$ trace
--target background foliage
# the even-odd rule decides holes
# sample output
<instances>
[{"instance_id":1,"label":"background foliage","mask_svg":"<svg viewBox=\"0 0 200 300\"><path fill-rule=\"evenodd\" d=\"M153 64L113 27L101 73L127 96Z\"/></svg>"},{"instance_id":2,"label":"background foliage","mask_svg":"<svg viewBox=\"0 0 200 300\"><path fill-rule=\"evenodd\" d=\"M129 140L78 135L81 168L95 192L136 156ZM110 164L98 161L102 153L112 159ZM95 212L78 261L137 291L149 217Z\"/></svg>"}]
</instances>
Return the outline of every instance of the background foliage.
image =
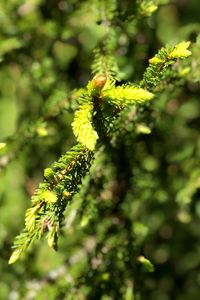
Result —
<instances>
[{"instance_id":1,"label":"background foliage","mask_svg":"<svg viewBox=\"0 0 200 300\"><path fill-rule=\"evenodd\" d=\"M100 14L99 1L11 0L0 2L0 143L0 246L1 250L0 267L0 299L76 299L111 299L198 300L200 289L200 207L199 201L200 171L199 165L200 153L199 127L200 123L199 83L200 19L199 1L103 1L108 20L112 20L115 30L109 32L110 47L117 50L108 59L112 66L117 61L119 82L140 82L149 60L163 46L169 43L175 44L183 40L191 40L192 56L182 63L174 65L158 87L156 97L146 109L142 108L136 119L132 108L118 119L119 134L113 141L114 155L112 149L99 152L88 176L83 180L83 186L67 211L58 253L49 249L45 241L39 243L15 265L8 265L13 239L23 227L24 212L30 205L30 198L43 176L43 170L65 153L75 142L71 126L81 88L91 79L91 64L96 71L100 66L93 64L94 50L101 43L105 33ZM121 15L112 10L116 2ZM151 15L150 8L156 12Z\"/></svg>"}]
</instances>

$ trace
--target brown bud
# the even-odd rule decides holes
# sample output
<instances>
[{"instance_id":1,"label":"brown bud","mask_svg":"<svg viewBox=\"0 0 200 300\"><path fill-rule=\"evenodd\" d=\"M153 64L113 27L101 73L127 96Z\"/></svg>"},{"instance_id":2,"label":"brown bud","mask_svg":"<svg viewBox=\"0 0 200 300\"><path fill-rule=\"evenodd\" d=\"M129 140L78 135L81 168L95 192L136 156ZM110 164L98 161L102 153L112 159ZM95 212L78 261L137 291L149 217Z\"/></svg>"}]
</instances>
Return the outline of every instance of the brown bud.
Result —
<instances>
[{"instance_id":1,"label":"brown bud","mask_svg":"<svg viewBox=\"0 0 200 300\"><path fill-rule=\"evenodd\" d=\"M94 86L95 89L100 90L103 88L107 80L107 77L102 75L97 75L93 78L92 82Z\"/></svg>"}]
</instances>

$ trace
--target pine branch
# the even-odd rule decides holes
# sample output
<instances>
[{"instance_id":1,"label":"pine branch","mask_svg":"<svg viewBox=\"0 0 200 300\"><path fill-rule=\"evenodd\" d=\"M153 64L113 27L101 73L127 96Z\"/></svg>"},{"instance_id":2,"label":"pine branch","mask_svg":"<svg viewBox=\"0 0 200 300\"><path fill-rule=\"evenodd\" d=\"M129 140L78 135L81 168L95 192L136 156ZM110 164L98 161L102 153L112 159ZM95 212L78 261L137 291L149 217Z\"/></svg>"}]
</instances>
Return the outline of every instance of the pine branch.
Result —
<instances>
[{"instance_id":1,"label":"pine branch","mask_svg":"<svg viewBox=\"0 0 200 300\"><path fill-rule=\"evenodd\" d=\"M97 75L113 76L116 77L119 72L116 58L114 54L117 46L117 39L116 26L113 26L112 23L113 19L117 16L117 0L104 0L102 1L98 1L99 11L99 19L104 30L104 34L98 45L94 51L94 59L93 63L91 67L92 71L92 74Z\"/></svg>"},{"instance_id":2,"label":"pine branch","mask_svg":"<svg viewBox=\"0 0 200 300\"><path fill-rule=\"evenodd\" d=\"M165 74L166 70L178 59L182 59L186 58L191 55L191 53L188 49L189 45L190 47L190 42L181 42L174 47L169 47L163 48L152 58L149 61L150 64L143 76L143 80L140 82L140 86L149 90L152 91L157 87Z\"/></svg>"},{"instance_id":3,"label":"pine branch","mask_svg":"<svg viewBox=\"0 0 200 300\"><path fill-rule=\"evenodd\" d=\"M57 248L57 238L58 232L62 225L63 215L66 205L72 197L77 191L82 179L89 169L92 158L92 151L94 150L98 137L95 127L99 124L95 124L93 117L98 112L99 104L105 110L104 102L113 106L113 108L118 108L122 109L128 105L134 103L142 103L153 98L153 94L141 88L129 85L125 85L120 87L115 87L115 81L112 77L107 78L104 76L95 76L88 84L84 94L79 99L80 106L75 115L74 121L72 125L74 133L78 140L83 144L79 144L60 158L58 162L55 162L52 168L45 169L44 174L44 180L36 191L32 197L32 207L27 209L25 217L25 229L16 239L14 245L14 251L8 263L14 263L27 248L32 244L35 239L39 239L47 232L48 246Z\"/></svg>"},{"instance_id":4,"label":"pine branch","mask_svg":"<svg viewBox=\"0 0 200 300\"><path fill-rule=\"evenodd\" d=\"M144 18L145 17L149 17L154 13L156 12L159 7L159 6L168 4L166 3L171 1L170 0L166 0L164 3L162 0L137 0L135 1L122 1L122 3L120 3L120 7L121 6L119 10L120 12L120 21L122 20L127 23L134 20L135 21L139 21L139 20Z\"/></svg>"},{"instance_id":5,"label":"pine branch","mask_svg":"<svg viewBox=\"0 0 200 300\"><path fill-rule=\"evenodd\" d=\"M98 134L95 129L95 126L93 121L93 117L96 112L95 108L98 101L100 101L100 97L101 91L105 84L107 80L105 76L95 76L92 81L89 81L86 92L82 96L79 101L80 105L79 108L75 114L74 120L72 124L72 128L75 135L78 141L88 148L89 150L93 151L95 147L98 138Z\"/></svg>"},{"instance_id":6,"label":"pine branch","mask_svg":"<svg viewBox=\"0 0 200 300\"><path fill-rule=\"evenodd\" d=\"M48 231L47 238L49 247L57 248L57 238L58 232L62 225L63 217L63 213L67 204L78 190L82 179L88 171L93 157L92 152L83 146L78 144L53 164L52 168L45 169L44 174L44 180L36 191L32 197L32 208L27 209L25 217L25 230L18 236L17 236L13 246L14 250L9 261L10 264L15 262L26 249L33 243L35 239L40 239Z\"/></svg>"},{"instance_id":7,"label":"pine branch","mask_svg":"<svg viewBox=\"0 0 200 300\"><path fill-rule=\"evenodd\" d=\"M92 70L92 74L96 75L100 75L104 74L107 76L112 76L116 77L119 72L118 66L117 63L116 58L113 56L112 51L107 51L100 49L102 48L98 48L94 50L94 61L91 68Z\"/></svg>"}]
</instances>

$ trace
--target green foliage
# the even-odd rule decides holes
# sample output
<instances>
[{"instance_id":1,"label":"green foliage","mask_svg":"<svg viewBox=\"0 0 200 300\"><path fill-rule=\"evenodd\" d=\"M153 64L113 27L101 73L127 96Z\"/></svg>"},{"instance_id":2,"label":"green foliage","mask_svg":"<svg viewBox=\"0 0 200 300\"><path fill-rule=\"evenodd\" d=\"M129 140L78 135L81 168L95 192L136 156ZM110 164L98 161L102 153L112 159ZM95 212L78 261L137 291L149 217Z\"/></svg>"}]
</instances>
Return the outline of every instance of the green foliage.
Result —
<instances>
[{"instance_id":1,"label":"green foliage","mask_svg":"<svg viewBox=\"0 0 200 300\"><path fill-rule=\"evenodd\" d=\"M141 82L141 86L147 88L151 90L155 89L164 76L168 67L172 64L178 59L183 59L191 55L191 51L187 50L190 44L190 42L181 42L174 47L172 48L173 47L162 48L155 57L154 57L149 60L150 64L143 76L143 80ZM169 78L169 75L166 77Z\"/></svg>"},{"instance_id":2,"label":"green foliage","mask_svg":"<svg viewBox=\"0 0 200 300\"><path fill-rule=\"evenodd\" d=\"M103 91L103 100L105 100L110 104L123 108L131 104L144 103L152 99L154 95L146 90L143 89L135 86L127 85L122 85L124 86L120 86Z\"/></svg>"},{"instance_id":3,"label":"green foliage","mask_svg":"<svg viewBox=\"0 0 200 300\"><path fill-rule=\"evenodd\" d=\"M81 106L79 110L75 113L75 118L73 123L72 126L74 133L77 138L78 141L84 145L89 149L92 151L94 150L98 136L97 132L94 129L92 125L92 121L93 105L92 103L88 104L85 104Z\"/></svg>"},{"instance_id":4,"label":"green foliage","mask_svg":"<svg viewBox=\"0 0 200 300\"><path fill-rule=\"evenodd\" d=\"M77 145L59 159L58 162L55 162L52 168L45 169L44 174L44 182L40 184L38 188L32 197L32 208L27 209L25 217L25 227L24 232L17 236L14 246L14 251L9 261L10 264L15 262L26 249L32 244L35 239L40 239L45 232L48 231L47 238L49 247L57 248L57 235L63 219L63 213L68 202L77 190L83 176L85 175L89 168L92 157L91 151L86 150L82 145Z\"/></svg>"},{"instance_id":5,"label":"green foliage","mask_svg":"<svg viewBox=\"0 0 200 300\"><path fill-rule=\"evenodd\" d=\"M199 176L200 141L199 136L199 47L199 1L139 0L135 1L97 0L86 0L52 1L40 0L26 1L16 0L0 2L0 111L0 246L1 250L0 267L0 299L60 300L85 299L113 300L117 299L134 300L191 300L199 298L199 237L200 233ZM14 239L13 252L11 248Z\"/></svg>"},{"instance_id":6,"label":"green foliage","mask_svg":"<svg viewBox=\"0 0 200 300\"><path fill-rule=\"evenodd\" d=\"M15 38L11 38L1 41L0 46L0 57L1 57L7 53L15 49L17 49L21 47L22 46L20 41Z\"/></svg>"},{"instance_id":7,"label":"green foliage","mask_svg":"<svg viewBox=\"0 0 200 300\"><path fill-rule=\"evenodd\" d=\"M138 6L138 10L141 15L149 16L157 10L158 8L159 1L155 0L154 1L144 0L138 0L137 2Z\"/></svg>"},{"instance_id":8,"label":"green foliage","mask_svg":"<svg viewBox=\"0 0 200 300\"><path fill-rule=\"evenodd\" d=\"M153 98L153 94L141 88L132 85L124 85L115 87L115 83L114 79L96 75L93 80L88 83L87 88L87 92L82 96L80 101L82 104L76 112L75 115L74 121L72 124L73 131L78 141L84 145L92 151L95 149L96 142L99 137L97 132L95 130L95 124L93 124L93 115L98 114L99 105L101 106L103 111L107 109L106 104L111 105L120 110L126 107L131 104L140 104L152 99ZM108 114L107 110L104 114Z\"/></svg>"}]
</instances>

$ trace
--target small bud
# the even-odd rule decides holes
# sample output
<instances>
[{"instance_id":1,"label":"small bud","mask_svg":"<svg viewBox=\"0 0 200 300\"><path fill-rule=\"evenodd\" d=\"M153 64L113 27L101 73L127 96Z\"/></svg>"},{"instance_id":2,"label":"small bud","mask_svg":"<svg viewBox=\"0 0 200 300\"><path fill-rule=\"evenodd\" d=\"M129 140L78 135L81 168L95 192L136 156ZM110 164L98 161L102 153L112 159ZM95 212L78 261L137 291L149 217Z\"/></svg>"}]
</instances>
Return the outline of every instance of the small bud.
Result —
<instances>
[{"instance_id":1,"label":"small bud","mask_svg":"<svg viewBox=\"0 0 200 300\"><path fill-rule=\"evenodd\" d=\"M102 75L96 75L92 80L88 82L87 88L89 93L93 96L99 96L101 91L106 83L107 79L107 77Z\"/></svg>"},{"instance_id":2,"label":"small bud","mask_svg":"<svg viewBox=\"0 0 200 300\"><path fill-rule=\"evenodd\" d=\"M149 63L152 64L160 64L164 62L159 58L157 57L152 57L154 58L149 59Z\"/></svg>"},{"instance_id":3,"label":"small bud","mask_svg":"<svg viewBox=\"0 0 200 300\"><path fill-rule=\"evenodd\" d=\"M100 90L103 88L107 80L107 77L105 76L100 75L96 75L93 79L92 82L95 89Z\"/></svg>"},{"instance_id":4,"label":"small bud","mask_svg":"<svg viewBox=\"0 0 200 300\"><path fill-rule=\"evenodd\" d=\"M50 168L46 168L44 171L44 175L45 179L52 179L54 175L54 171Z\"/></svg>"}]
</instances>

